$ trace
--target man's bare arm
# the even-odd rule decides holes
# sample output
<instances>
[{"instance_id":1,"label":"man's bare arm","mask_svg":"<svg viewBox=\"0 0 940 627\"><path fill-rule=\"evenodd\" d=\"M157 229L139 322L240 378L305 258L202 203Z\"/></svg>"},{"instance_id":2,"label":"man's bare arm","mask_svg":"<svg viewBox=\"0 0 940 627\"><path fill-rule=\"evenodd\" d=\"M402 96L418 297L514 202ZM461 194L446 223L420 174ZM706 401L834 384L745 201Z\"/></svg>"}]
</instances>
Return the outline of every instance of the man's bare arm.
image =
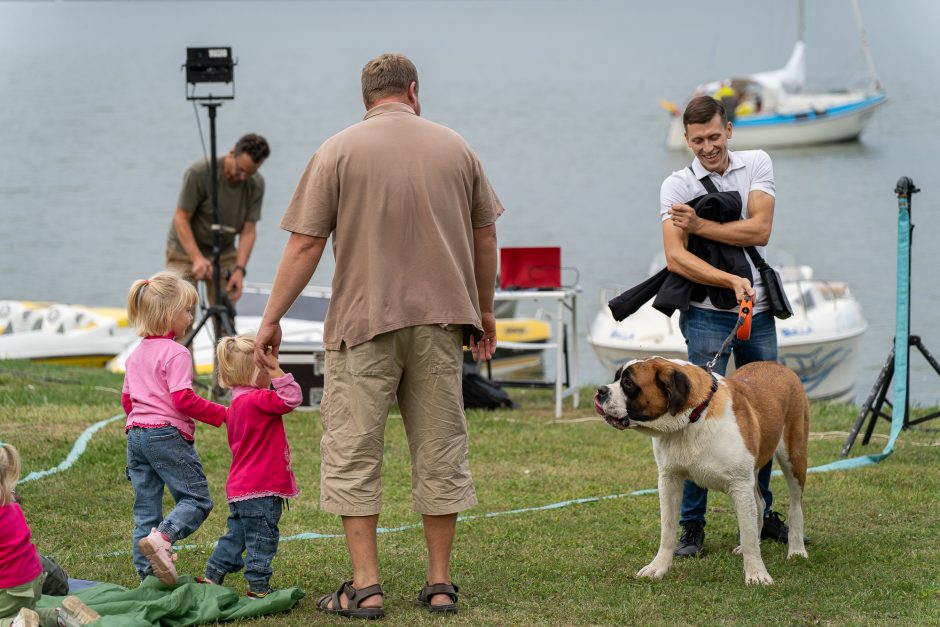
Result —
<instances>
[{"instance_id":1,"label":"man's bare arm","mask_svg":"<svg viewBox=\"0 0 940 627\"><path fill-rule=\"evenodd\" d=\"M474 259L474 271L484 333L479 343L471 337L470 348L475 360L486 360L491 359L496 349L496 334L494 310L494 296L497 266L497 241L495 224L473 229Z\"/></svg>"},{"instance_id":2,"label":"man's bare arm","mask_svg":"<svg viewBox=\"0 0 940 627\"><path fill-rule=\"evenodd\" d=\"M285 247L255 341L255 363L262 369L267 362L265 355L269 348L274 356L278 355L281 334L279 322L305 287L316 270L328 238L310 236L297 233L292 233Z\"/></svg>"},{"instance_id":3,"label":"man's bare arm","mask_svg":"<svg viewBox=\"0 0 940 627\"><path fill-rule=\"evenodd\" d=\"M173 219L174 227L178 240L192 263L192 274L197 279L207 279L212 277L212 264L200 251L194 237L191 222L193 214L177 206Z\"/></svg>"},{"instance_id":4,"label":"man's bare arm","mask_svg":"<svg viewBox=\"0 0 940 627\"><path fill-rule=\"evenodd\" d=\"M762 191L754 190L748 194L748 218L729 222L723 224L713 221L701 219L689 205L681 204L673 205L670 211L672 224L690 234L695 234L720 243L738 246L763 246L768 243L772 228L775 200L773 196Z\"/></svg>"},{"instance_id":5,"label":"man's bare arm","mask_svg":"<svg viewBox=\"0 0 940 627\"><path fill-rule=\"evenodd\" d=\"M257 237L257 224L254 222L245 222L238 237L237 256L237 264L247 268Z\"/></svg>"},{"instance_id":6,"label":"man's bare arm","mask_svg":"<svg viewBox=\"0 0 940 627\"><path fill-rule=\"evenodd\" d=\"M256 223L252 222L245 222L238 237L236 264L242 268L246 268L257 237L257 232ZM229 279L227 285L227 290L233 302L237 302L242 294L245 278L245 271L234 269Z\"/></svg>"},{"instance_id":7,"label":"man's bare arm","mask_svg":"<svg viewBox=\"0 0 940 627\"><path fill-rule=\"evenodd\" d=\"M681 229L672 224L671 220L667 220L662 223L664 248L668 269L673 272L693 282L705 285L729 288L735 291L735 295L740 301L745 295L753 297L755 291L747 279L723 271L716 268L687 250L687 234Z\"/></svg>"}]
</instances>

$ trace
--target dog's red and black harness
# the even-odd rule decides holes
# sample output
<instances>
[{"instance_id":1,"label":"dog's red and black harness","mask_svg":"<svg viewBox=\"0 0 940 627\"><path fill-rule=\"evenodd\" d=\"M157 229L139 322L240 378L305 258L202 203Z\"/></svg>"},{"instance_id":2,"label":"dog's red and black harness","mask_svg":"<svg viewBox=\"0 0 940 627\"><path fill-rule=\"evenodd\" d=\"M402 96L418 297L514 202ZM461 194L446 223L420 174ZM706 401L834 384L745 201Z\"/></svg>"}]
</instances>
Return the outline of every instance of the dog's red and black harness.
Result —
<instances>
[{"instance_id":1,"label":"dog's red and black harness","mask_svg":"<svg viewBox=\"0 0 940 627\"><path fill-rule=\"evenodd\" d=\"M712 385L710 390L704 401L693 409L689 417L690 423L694 423L699 419L706 409L718 388L718 382L715 376L709 371L712 381Z\"/></svg>"}]
</instances>

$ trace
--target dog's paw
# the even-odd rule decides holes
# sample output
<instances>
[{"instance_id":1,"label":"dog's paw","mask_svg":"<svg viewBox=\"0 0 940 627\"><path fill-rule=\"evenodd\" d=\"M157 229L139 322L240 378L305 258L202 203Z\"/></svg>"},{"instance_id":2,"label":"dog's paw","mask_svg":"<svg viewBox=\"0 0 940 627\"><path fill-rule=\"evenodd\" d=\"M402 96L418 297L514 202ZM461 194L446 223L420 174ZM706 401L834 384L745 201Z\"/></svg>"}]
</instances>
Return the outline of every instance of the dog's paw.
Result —
<instances>
[{"instance_id":1,"label":"dog's paw","mask_svg":"<svg viewBox=\"0 0 940 627\"><path fill-rule=\"evenodd\" d=\"M808 560L808 554L804 547L803 549L795 549L789 550L787 555L787 559L790 559L794 557L800 557Z\"/></svg>"},{"instance_id":2,"label":"dog's paw","mask_svg":"<svg viewBox=\"0 0 940 627\"><path fill-rule=\"evenodd\" d=\"M654 561L649 564L636 573L636 578L646 578L659 580L663 578L668 571L669 567L660 566Z\"/></svg>"},{"instance_id":3,"label":"dog's paw","mask_svg":"<svg viewBox=\"0 0 940 627\"><path fill-rule=\"evenodd\" d=\"M742 545L738 545L732 550L732 554L736 555L740 555L743 553L743 549Z\"/></svg>"},{"instance_id":4,"label":"dog's paw","mask_svg":"<svg viewBox=\"0 0 940 627\"><path fill-rule=\"evenodd\" d=\"M772 578L766 570L767 569L762 569L749 572L745 572L745 581L746 585L772 585L774 582Z\"/></svg>"}]
</instances>

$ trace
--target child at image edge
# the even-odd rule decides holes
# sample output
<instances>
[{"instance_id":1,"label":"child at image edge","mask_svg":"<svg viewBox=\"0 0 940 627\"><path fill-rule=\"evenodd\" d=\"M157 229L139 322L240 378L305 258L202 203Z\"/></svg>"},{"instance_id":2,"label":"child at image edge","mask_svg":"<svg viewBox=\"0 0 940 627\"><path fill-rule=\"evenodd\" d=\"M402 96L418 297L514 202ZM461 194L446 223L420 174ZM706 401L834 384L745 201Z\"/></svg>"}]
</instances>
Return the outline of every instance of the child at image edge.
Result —
<instances>
[{"instance_id":1,"label":"child at image edge","mask_svg":"<svg viewBox=\"0 0 940 627\"><path fill-rule=\"evenodd\" d=\"M266 357L266 373L254 366L254 335L222 338L217 347L220 383L232 389L232 400L225 417L228 439L232 454L232 461L226 485L226 493L230 511L226 534L221 537L206 566L205 577L197 580L203 583L221 584L226 574L237 572L244 566L249 597L262 598L270 592L271 564L276 552L279 540L278 526L284 500L299 495L291 463L291 455L282 417L301 403L302 393L292 374L284 374L273 354Z\"/></svg>"},{"instance_id":2,"label":"child at image edge","mask_svg":"<svg viewBox=\"0 0 940 627\"><path fill-rule=\"evenodd\" d=\"M200 458L194 446L195 419L219 427L224 419L225 407L208 401L196 395L192 388L192 357L187 348L173 340L184 335L193 322L193 310L198 300L195 288L176 274L162 271L149 279L136 281L131 287L128 298L128 314L143 339L126 360L122 403L126 412L127 456L126 474L135 491L133 556L135 567L141 579L152 573L165 585L175 586L177 579L172 544L194 533L205 520L213 506ZM168 488L177 505L164 519L162 505L164 486Z\"/></svg>"},{"instance_id":3,"label":"child at image edge","mask_svg":"<svg viewBox=\"0 0 940 627\"><path fill-rule=\"evenodd\" d=\"M16 502L14 490L20 474L20 460L18 452L12 445L0 443L0 627L76 627L97 621L100 616L74 596L65 597L60 608L45 608L37 610L36 605L40 598L45 575L36 549L31 540L31 533L20 505Z\"/></svg>"}]
</instances>

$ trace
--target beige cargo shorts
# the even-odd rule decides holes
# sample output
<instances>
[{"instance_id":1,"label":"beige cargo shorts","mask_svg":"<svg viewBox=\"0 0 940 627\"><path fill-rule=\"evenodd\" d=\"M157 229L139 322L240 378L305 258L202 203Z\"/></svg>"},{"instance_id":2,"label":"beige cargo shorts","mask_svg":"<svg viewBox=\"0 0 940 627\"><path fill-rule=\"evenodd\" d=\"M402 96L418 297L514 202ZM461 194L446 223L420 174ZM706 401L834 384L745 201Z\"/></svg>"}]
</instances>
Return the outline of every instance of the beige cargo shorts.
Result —
<instances>
[{"instance_id":1,"label":"beige cargo shorts","mask_svg":"<svg viewBox=\"0 0 940 627\"><path fill-rule=\"evenodd\" d=\"M478 504L468 463L468 435L462 400L462 376L461 325L432 324L409 327L381 334L369 341L350 348L344 343L340 350L327 350L323 400L321 404L322 437L321 444L321 509L344 516L366 516L380 513L382 492L381 477L385 429L389 411L397 396L411 453L413 509L420 514L443 515L459 512Z\"/></svg>"}]
</instances>

